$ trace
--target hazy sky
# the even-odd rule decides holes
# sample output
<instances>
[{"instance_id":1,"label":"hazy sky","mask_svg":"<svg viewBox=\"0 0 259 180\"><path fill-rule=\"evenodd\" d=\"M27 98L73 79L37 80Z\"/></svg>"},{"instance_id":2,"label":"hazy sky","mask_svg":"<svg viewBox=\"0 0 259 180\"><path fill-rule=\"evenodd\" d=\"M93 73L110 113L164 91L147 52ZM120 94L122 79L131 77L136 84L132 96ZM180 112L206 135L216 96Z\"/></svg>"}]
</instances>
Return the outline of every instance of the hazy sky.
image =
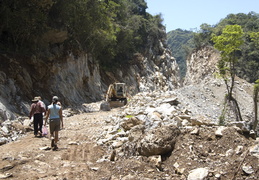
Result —
<instances>
[{"instance_id":1,"label":"hazy sky","mask_svg":"<svg viewBox=\"0 0 259 180\"><path fill-rule=\"evenodd\" d=\"M187 30L191 30L193 28L199 28L202 23L206 23L212 25L217 24L220 20L224 18L229 14L245 13L246 14L252 11L259 13L259 0L146 0L148 7L147 12L153 15L161 13L164 20L164 24L167 32L179 28Z\"/></svg>"}]
</instances>

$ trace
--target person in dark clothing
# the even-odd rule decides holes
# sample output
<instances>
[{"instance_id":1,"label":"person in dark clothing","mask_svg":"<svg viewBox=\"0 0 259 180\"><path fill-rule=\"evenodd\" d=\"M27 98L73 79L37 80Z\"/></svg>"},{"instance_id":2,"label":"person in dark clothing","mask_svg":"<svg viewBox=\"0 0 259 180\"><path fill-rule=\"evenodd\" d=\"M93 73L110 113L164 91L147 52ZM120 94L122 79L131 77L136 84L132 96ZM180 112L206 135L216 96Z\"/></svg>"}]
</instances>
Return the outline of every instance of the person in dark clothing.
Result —
<instances>
[{"instance_id":1,"label":"person in dark clothing","mask_svg":"<svg viewBox=\"0 0 259 180\"><path fill-rule=\"evenodd\" d=\"M45 114L46 110L43 104L38 97L35 97L32 101L29 117L31 119L33 116L34 132L35 137L37 137L37 135L43 136L42 135L43 118L43 114L44 112Z\"/></svg>"}]
</instances>

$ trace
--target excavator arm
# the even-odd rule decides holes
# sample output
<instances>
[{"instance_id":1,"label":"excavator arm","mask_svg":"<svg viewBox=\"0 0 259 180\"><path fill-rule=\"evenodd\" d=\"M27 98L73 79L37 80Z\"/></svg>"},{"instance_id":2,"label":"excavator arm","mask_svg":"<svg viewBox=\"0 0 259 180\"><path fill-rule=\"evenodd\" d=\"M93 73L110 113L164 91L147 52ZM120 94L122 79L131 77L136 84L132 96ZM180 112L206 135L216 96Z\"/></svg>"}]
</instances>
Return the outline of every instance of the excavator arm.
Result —
<instances>
[{"instance_id":1,"label":"excavator arm","mask_svg":"<svg viewBox=\"0 0 259 180\"><path fill-rule=\"evenodd\" d=\"M116 97L116 93L113 85L111 84L108 89L106 96L106 100L107 102L111 99Z\"/></svg>"}]
</instances>

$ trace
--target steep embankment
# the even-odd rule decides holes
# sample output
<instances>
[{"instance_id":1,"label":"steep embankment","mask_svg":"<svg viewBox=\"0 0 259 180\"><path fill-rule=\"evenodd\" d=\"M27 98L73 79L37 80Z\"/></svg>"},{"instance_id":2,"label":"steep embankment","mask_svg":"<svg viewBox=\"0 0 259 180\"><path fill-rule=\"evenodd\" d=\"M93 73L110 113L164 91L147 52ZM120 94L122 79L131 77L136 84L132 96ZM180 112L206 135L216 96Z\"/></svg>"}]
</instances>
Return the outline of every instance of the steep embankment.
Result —
<instances>
[{"instance_id":1,"label":"steep embankment","mask_svg":"<svg viewBox=\"0 0 259 180\"><path fill-rule=\"evenodd\" d=\"M0 120L16 119L18 115L27 115L32 97L40 95L47 105L53 95L58 95L64 107L71 107L87 111L81 104L91 102L102 100L110 83L119 82L126 82L129 94L133 95L140 91L151 91L155 89L171 90L179 86L178 73L178 67L175 60L167 49L161 43L160 50L164 54L160 55L155 55L151 53L145 57L140 55L130 64L124 66L112 72L105 72L100 69L99 64L94 61L92 57L86 54L73 55L72 53L60 59L55 59L41 60L34 57L24 60L18 58L11 58L7 56L1 56L1 60L0 79Z\"/></svg>"},{"instance_id":2,"label":"steep embankment","mask_svg":"<svg viewBox=\"0 0 259 180\"><path fill-rule=\"evenodd\" d=\"M190 107L192 111L204 116L209 119L213 119L217 123L224 107L224 100L226 92L226 87L223 79L218 76L217 63L220 56L219 52L215 51L212 47L206 47L191 54L187 61L187 71L186 76L184 82L184 87L180 89L182 98L185 99L184 101L188 102ZM252 122L253 118L253 85L242 79L236 77L235 82L234 91L234 96L238 102L240 107L243 119L248 126ZM236 120L235 116L232 111L232 113L226 114L226 123L232 122Z\"/></svg>"}]
</instances>

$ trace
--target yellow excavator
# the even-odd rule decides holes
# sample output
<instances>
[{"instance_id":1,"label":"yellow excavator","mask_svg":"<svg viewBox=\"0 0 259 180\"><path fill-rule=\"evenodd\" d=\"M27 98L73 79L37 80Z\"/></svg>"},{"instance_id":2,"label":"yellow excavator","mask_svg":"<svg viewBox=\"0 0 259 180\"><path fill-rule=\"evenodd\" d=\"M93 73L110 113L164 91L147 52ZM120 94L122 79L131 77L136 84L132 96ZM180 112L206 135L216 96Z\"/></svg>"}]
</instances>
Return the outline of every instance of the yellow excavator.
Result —
<instances>
[{"instance_id":1,"label":"yellow excavator","mask_svg":"<svg viewBox=\"0 0 259 180\"><path fill-rule=\"evenodd\" d=\"M110 110L112 108L121 107L127 104L126 90L126 86L125 83L114 83L109 85L105 98L105 102L101 104L100 110Z\"/></svg>"}]
</instances>

